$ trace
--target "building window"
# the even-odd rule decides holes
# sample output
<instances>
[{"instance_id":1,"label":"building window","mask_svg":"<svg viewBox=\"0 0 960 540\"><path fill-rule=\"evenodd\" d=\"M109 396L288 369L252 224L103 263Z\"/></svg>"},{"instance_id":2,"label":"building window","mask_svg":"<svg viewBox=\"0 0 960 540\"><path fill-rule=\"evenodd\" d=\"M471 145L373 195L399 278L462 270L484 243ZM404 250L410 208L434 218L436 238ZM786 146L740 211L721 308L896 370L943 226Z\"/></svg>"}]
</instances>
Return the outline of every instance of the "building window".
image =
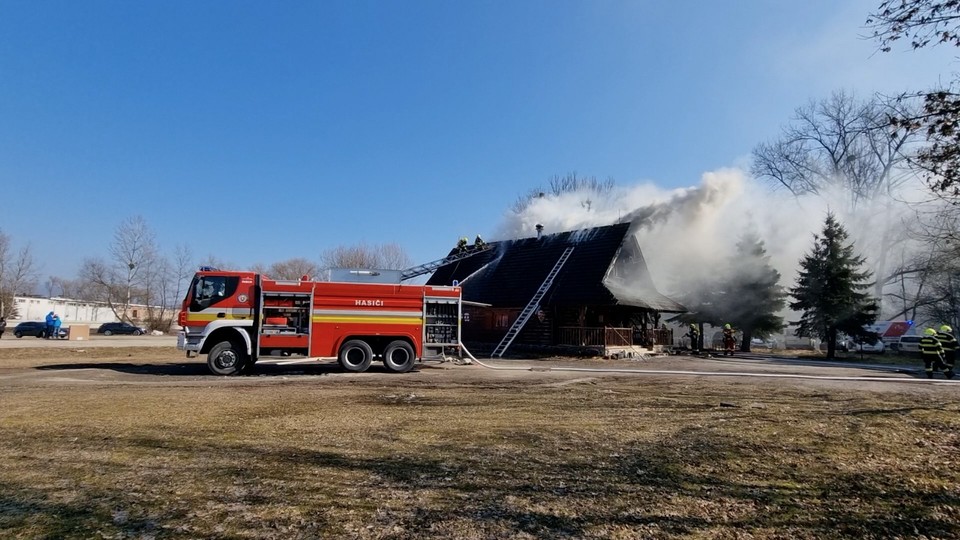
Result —
<instances>
[{"instance_id":1,"label":"building window","mask_svg":"<svg viewBox=\"0 0 960 540\"><path fill-rule=\"evenodd\" d=\"M138 318L138 310L134 309L132 311L132 318Z\"/></svg>"},{"instance_id":2,"label":"building window","mask_svg":"<svg viewBox=\"0 0 960 540\"><path fill-rule=\"evenodd\" d=\"M507 314L497 314L495 318L495 328L506 328L508 325L509 318Z\"/></svg>"}]
</instances>

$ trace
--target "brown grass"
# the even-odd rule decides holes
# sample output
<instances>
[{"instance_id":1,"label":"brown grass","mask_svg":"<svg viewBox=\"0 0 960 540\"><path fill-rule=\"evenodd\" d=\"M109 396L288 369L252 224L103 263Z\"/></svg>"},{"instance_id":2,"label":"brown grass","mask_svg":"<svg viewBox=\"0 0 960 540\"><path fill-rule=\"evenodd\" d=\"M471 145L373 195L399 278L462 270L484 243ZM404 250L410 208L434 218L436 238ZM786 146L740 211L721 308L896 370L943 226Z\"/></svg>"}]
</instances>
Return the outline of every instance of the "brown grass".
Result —
<instances>
[{"instance_id":1,"label":"brown grass","mask_svg":"<svg viewBox=\"0 0 960 540\"><path fill-rule=\"evenodd\" d=\"M187 377L161 385L32 383L9 382L0 393L0 537L29 538L953 538L960 536L959 404L949 392L922 394L820 390L776 383L689 379L570 378L449 380L415 376L249 378L218 384L222 379ZM127 352L114 352L114 362L123 362ZM16 355L8 352L2 360L7 367Z\"/></svg>"}]
</instances>

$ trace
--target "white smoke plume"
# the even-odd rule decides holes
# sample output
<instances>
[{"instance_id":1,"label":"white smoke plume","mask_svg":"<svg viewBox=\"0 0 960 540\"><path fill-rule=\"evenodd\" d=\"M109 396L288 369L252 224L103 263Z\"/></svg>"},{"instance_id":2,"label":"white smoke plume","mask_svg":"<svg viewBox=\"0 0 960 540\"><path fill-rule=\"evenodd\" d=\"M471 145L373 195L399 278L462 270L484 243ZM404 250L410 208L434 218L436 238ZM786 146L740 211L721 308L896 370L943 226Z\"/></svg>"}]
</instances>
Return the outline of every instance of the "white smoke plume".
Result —
<instances>
[{"instance_id":1,"label":"white smoke plume","mask_svg":"<svg viewBox=\"0 0 960 540\"><path fill-rule=\"evenodd\" d=\"M520 213L509 212L496 233L499 240L536 236L536 224L543 224L545 234L631 221L654 282L666 294L684 293L684 285L717 272L729 259L739 241L748 230L757 233L764 242L772 264L782 275L782 286L793 286L800 258L812 248L814 234L821 231L827 212L832 210L848 230L859 251L870 259L876 260L876 249L887 226L896 226L908 208L902 203L885 206L883 212L864 204L854 213L846 210L843 195L822 194L796 198L783 190L776 190L750 177L740 169L730 168L705 173L699 186L665 191L651 183L615 187L610 193L573 192L536 198Z\"/></svg>"}]
</instances>

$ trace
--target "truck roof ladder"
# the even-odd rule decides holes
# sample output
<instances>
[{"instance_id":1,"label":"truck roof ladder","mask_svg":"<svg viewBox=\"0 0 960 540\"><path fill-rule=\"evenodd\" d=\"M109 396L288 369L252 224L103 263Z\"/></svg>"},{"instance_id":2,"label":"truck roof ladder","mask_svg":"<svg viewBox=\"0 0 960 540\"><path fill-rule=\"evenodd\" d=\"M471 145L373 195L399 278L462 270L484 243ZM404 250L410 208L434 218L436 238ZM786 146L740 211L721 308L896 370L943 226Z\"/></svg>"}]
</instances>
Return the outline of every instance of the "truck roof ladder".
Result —
<instances>
[{"instance_id":1,"label":"truck roof ladder","mask_svg":"<svg viewBox=\"0 0 960 540\"><path fill-rule=\"evenodd\" d=\"M492 247L489 243L478 246L469 246L463 251L457 252L441 259L405 269L401 273L401 281L405 281L425 274L430 273L447 264L461 260L483 252L488 250Z\"/></svg>"},{"instance_id":2,"label":"truck roof ladder","mask_svg":"<svg viewBox=\"0 0 960 540\"><path fill-rule=\"evenodd\" d=\"M557 275L569 258L574 249L574 246L567 247L536 293L492 353L491 357L502 357L505 352L520 332L526 323L539 307L540 302L553 283Z\"/></svg>"}]
</instances>

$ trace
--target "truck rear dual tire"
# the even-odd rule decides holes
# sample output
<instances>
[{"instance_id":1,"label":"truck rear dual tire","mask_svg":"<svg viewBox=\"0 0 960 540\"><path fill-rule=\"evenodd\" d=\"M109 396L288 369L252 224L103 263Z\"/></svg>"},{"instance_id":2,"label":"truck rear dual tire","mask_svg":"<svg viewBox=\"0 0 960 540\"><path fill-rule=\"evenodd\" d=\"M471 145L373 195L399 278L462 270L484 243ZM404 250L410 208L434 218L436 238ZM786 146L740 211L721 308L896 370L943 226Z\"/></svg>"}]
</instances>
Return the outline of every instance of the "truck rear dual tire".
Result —
<instances>
[{"instance_id":1,"label":"truck rear dual tire","mask_svg":"<svg viewBox=\"0 0 960 540\"><path fill-rule=\"evenodd\" d=\"M398 340L390 343L383 352L383 362L386 369L392 372L399 373L404 373L409 371L413 368L416 361L416 357L413 347L406 341Z\"/></svg>"},{"instance_id":2,"label":"truck rear dual tire","mask_svg":"<svg viewBox=\"0 0 960 540\"><path fill-rule=\"evenodd\" d=\"M240 374L242 370L247 366L248 360L246 352L229 341L222 341L211 348L207 357L207 365L211 372L217 375L226 376L230 376Z\"/></svg>"},{"instance_id":3,"label":"truck rear dual tire","mask_svg":"<svg viewBox=\"0 0 960 540\"><path fill-rule=\"evenodd\" d=\"M365 341L357 339L348 341L341 346L338 356L338 362L345 371L358 373L366 371L370 366L374 357L372 347ZM407 341L397 340L388 344L383 353L383 362L386 370L396 373L404 373L409 371L414 367L416 360L414 349Z\"/></svg>"},{"instance_id":4,"label":"truck rear dual tire","mask_svg":"<svg viewBox=\"0 0 960 540\"><path fill-rule=\"evenodd\" d=\"M362 340L349 340L343 344L340 348L338 356L338 362L345 371L358 373L366 371L372 363L373 353L371 346L366 342Z\"/></svg>"}]
</instances>

